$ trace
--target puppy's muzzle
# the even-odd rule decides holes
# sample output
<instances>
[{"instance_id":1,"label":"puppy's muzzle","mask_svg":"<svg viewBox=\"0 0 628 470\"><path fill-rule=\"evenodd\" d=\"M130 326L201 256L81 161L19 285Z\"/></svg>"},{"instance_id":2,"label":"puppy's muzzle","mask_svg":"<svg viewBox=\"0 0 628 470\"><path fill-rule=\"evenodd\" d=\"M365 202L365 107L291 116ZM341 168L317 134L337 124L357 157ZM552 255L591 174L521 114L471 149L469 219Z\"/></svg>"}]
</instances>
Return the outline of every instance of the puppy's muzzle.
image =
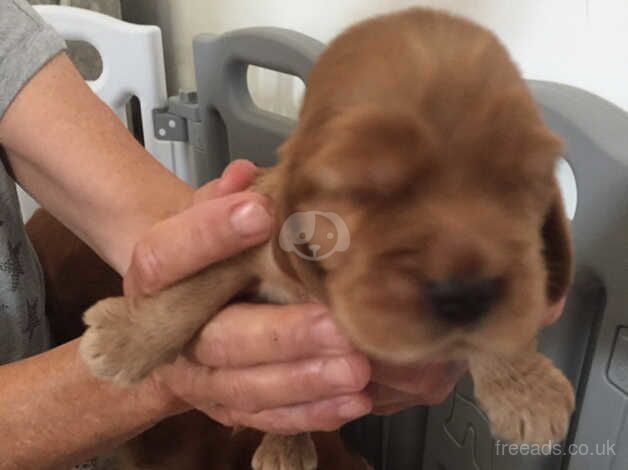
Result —
<instances>
[{"instance_id":1,"label":"puppy's muzzle","mask_svg":"<svg viewBox=\"0 0 628 470\"><path fill-rule=\"evenodd\" d=\"M464 325L477 321L495 305L502 295L502 281L497 278L483 278L479 279L465 278L453 278L448 280L427 282L425 286L426 297L435 315L439 318L456 325Z\"/></svg>"}]
</instances>

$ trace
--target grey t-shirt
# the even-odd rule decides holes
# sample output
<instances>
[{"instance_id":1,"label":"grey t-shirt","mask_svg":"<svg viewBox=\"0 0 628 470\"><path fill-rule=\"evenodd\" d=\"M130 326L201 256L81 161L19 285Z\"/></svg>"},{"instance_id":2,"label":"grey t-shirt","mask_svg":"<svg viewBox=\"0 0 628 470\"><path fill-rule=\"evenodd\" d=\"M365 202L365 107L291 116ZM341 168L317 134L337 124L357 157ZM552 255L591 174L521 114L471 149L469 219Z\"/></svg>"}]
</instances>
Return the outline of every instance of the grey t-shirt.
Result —
<instances>
[{"instance_id":1,"label":"grey t-shirt","mask_svg":"<svg viewBox=\"0 0 628 470\"><path fill-rule=\"evenodd\" d=\"M44 310L45 302L43 276L35 253L25 233L14 182L4 167L0 164L0 365L19 360L46 350L51 346L50 334ZM33 9L23 0L0 0L0 120L15 97L32 76L53 57L66 47L63 39L35 13Z\"/></svg>"},{"instance_id":2,"label":"grey t-shirt","mask_svg":"<svg viewBox=\"0 0 628 470\"><path fill-rule=\"evenodd\" d=\"M9 105L21 89L34 74L53 57L65 48L65 42L52 28L43 21L25 0L0 0L0 120Z\"/></svg>"},{"instance_id":3,"label":"grey t-shirt","mask_svg":"<svg viewBox=\"0 0 628 470\"><path fill-rule=\"evenodd\" d=\"M44 310L45 304L43 275L37 257L25 233L14 183L2 166L0 172L0 365L22 359L49 349L51 345L49 329Z\"/></svg>"}]
</instances>

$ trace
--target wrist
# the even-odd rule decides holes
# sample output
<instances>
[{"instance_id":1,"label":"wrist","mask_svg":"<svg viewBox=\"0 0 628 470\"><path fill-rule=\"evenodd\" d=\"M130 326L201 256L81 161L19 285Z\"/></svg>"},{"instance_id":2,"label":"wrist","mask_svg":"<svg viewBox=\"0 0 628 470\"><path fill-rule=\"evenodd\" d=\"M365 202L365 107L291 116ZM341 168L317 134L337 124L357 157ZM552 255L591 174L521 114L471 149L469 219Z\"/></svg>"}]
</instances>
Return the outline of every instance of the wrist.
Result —
<instances>
[{"instance_id":1,"label":"wrist","mask_svg":"<svg viewBox=\"0 0 628 470\"><path fill-rule=\"evenodd\" d=\"M171 187L170 201L166 203L161 202L157 207L150 208L146 207L134 209L130 212L141 215L134 216L123 224L125 229L117 231L115 237L111 237L107 246L104 257L115 270L122 276L126 274L131 264L134 252L138 243L145 238L162 222L184 211L192 205L193 189L184 184L177 184L177 188Z\"/></svg>"},{"instance_id":2,"label":"wrist","mask_svg":"<svg viewBox=\"0 0 628 470\"><path fill-rule=\"evenodd\" d=\"M117 409L122 421L128 421L125 427L132 429L141 429L151 426L165 418L185 411L187 405L179 399L163 384L156 378L154 373L150 374L147 378L136 384L126 387L121 387L110 382L94 378L87 368L78 351L78 339L59 348L71 346L74 350L75 375L89 377L86 381L91 392L101 396L106 403L117 403Z\"/></svg>"}]
</instances>

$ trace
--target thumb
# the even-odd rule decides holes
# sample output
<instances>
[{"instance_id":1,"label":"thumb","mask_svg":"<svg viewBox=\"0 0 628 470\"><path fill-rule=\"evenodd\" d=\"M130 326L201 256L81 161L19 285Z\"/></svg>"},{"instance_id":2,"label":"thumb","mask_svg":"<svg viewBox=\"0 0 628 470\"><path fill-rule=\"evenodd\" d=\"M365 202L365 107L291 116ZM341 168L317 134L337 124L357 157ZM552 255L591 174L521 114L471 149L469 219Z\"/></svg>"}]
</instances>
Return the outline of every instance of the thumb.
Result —
<instances>
[{"instance_id":1,"label":"thumb","mask_svg":"<svg viewBox=\"0 0 628 470\"><path fill-rule=\"evenodd\" d=\"M124 291L126 295L149 295L199 271L210 264L229 257L268 239L271 231L272 220L269 209L269 200L260 194L249 192L242 192L219 198L203 201L180 213L156 224L143 239L138 242L133 251L130 266L124 278Z\"/></svg>"}]
</instances>

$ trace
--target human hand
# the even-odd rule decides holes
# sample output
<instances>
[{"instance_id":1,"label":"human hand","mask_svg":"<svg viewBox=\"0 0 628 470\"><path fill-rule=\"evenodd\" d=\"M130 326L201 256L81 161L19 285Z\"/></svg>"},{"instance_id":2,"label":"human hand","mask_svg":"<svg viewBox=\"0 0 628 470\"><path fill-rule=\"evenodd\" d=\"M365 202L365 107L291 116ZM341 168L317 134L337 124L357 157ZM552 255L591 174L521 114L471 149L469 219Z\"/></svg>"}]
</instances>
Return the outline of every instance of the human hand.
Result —
<instances>
[{"instance_id":1,"label":"human hand","mask_svg":"<svg viewBox=\"0 0 628 470\"><path fill-rule=\"evenodd\" d=\"M372 378L367 390L369 395L373 401L373 413L380 415L390 415L411 407L421 405L434 405L439 404L447 398L459 380L466 374L467 366L466 362L432 363L426 363L413 366L402 367L374 361L372 365ZM555 304L549 307L546 313L542 316L541 327L549 326L560 318L565 304L564 298Z\"/></svg>"},{"instance_id":2,"label":"human hand","mask_svg":"<svg viewBox=\"0 0 628 470\"><path fill-rule=\"evenodd\" d=\"M365 357L355 351L345 337L340 334L329 314L320 304L278 306L267 304L235 304L226 308L210 321L173 365L162 366L156 373L157 380L166 385L174 395L224 425L250 427L269 432L288 434L310 431L336 429L345 423L368 413L372 407L370 401L363 391L370 377L369 363Z\"/></svg>"},{"instance_id":3,"label":"human hand","mask_svg":"<svg viewBox=\"0 0 628 470\"><path fill-rule=\"evenodd\" d=\"M370 411L371 402L362 391L370 378L369 364L365 357L355 352L347 340L339 333L329 315L321 305L295 305L285 306L237 304L229 306L213 318L174 363L157 369L149 378L171 414L195 407L225 425L253 427L267 431L293 433L315 430L331 430ZM259 194L242 192L251 182L257 170L251 163L234 161L221 177L196 191L193 205L187 210L158 224L136 247L131 266L124 280L125 294L130 295L148 295L200 270L205 266L266 240L270 233L269 203Z\"/></svg>"},{"instance_id":4,"label":"human hand","mask_svg":"<svg viewBox=\"0 0 628 470\"><path fill-rule=\"evenodd\" d=\"M186 210L156 224L135 246L128 271L124 277L124 294L131 296L152 294L203 269L207 266L267 240L271 231L271 221L269 201L261 194L244 191L253 181L258 170L252 163L245 161L235 161L227 167L221 177L210 182L195 191L192 205Z\"/></svg>"}]
</instances>

